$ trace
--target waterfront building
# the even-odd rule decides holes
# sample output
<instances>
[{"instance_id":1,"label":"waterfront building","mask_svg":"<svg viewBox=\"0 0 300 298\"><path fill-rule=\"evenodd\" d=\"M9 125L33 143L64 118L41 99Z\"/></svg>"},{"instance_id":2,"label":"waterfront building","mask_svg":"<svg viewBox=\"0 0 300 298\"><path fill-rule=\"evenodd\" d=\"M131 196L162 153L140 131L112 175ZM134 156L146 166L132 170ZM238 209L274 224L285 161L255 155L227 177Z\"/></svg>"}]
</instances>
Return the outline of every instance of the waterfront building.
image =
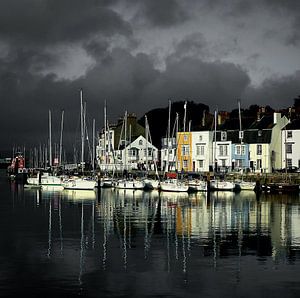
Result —
<instances>
[{"instance_id":1,"label":"waterfront building","mask_svg":"<svg viewBox=\"0 0 300 298\"><path fill-rule=\"evenodd\" d=\"M116 170L120 171L125 169L129 170L133 169L146 168L146 162L148 162L149 168L153 168L153 164L158 162L158 149L145 139L145 128L138 123L135 114L127 114L123 119L119 119L118 123L113 125L107 125L106 129L103 128L99 136L98 145L96 150L98 165L101 171L110 172ZM148 150L148 155L146 155L146 150Z\"/></svg>"},{"instance_id":2,"label":"waterfront building","mask_svg":"<svg viewBox=\"0 0 300 298\"><path fill-rule=\"evenodd\" d=\"M249 147L250 167L253 172L264 173L271 173L273 170L282 168L282 130L288 122L288 120L284 115L282 118L281 113L274 112L273 114L269 115L264 115L256 120L244 133L245 142L249 143Z\"/></svg>"},{"instance_id":3,"label":"waterfront building","mask_svg":"<svg viewBox=\"0 0 300 298\"><path fill-rule=\"evenodd\" d=\"M212 163L212 141L213 133L210 131L194 131L190 132L179 132L177 135L177 154L178 170L182 170L188 172L205 172L209 171L209 167Z\"/></svg>"},{"instance_id":4,"label":"waterfront building","mask_svg":"<svg viewBox=\"0 0 300 298\"><path fill-rule=\"evenodd\" d=\"M161 170L166 172L169 171L175 171L176 169L176 137L173 137L169 138L169 143L167 137L165 137L161 139L160 162L160 164Z\"/></svg>"},{"instance_id":5,"label":"waterfront building","mask_svg":"<svg viewBox=\"0 0 300 298\"><path fill-rule=\"evenodd\" d=\"M285 168L290 169L296 168L300 168L300 149L299 151L300 145L300 119L294 119L283 128L281 132L282 146L282 156L281 169Z\"/></svg>"}]
</instances>

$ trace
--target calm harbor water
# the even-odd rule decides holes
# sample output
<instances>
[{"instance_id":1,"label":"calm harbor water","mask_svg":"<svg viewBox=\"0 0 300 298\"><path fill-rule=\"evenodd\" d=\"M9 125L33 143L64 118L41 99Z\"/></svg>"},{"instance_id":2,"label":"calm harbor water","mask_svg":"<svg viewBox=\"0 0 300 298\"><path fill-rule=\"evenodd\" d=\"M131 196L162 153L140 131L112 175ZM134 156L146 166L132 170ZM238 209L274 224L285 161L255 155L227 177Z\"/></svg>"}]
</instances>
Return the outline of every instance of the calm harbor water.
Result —
<instances>
[{"instance_id":1,"label":"calm harbor water","mask_svg":"<svg viewBox=\"0 0 300 298\"><path fill-rule=\"evenodd\" d=\"M136 191L121 191L106 189L100 192L80 191L60 191L53 189L26 189L7 180L4 172L0 172L1 199L0 204L0 229L1 233L0 250L0 296L5 297L24 295L31 297L72 297L77 296L94 297L300 297L300 197L284 195L261 195L258 199L252 191L236 194L229 192L214 192L208 197L204 194L178 194Z\"/></svg>"}]
</instances>

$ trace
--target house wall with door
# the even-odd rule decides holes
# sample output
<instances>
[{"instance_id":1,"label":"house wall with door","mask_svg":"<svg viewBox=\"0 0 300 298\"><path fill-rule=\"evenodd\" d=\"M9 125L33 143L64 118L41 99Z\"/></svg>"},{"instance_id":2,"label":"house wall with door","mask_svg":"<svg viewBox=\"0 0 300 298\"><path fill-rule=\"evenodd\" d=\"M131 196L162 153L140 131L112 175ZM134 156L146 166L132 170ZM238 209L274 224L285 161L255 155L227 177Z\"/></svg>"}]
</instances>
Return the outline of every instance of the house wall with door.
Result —
<instances>
[{"instance_id":1,"label":"house wall with door","mask_svg":"<svg viewBox=\"0 0 300 298\"><path fill-rule=\"evenodd\" d=\"M140 135L139 137L125 147L122 151L122 163L130 169L150 170L154 170L154 163L158 163L158 149L148 141L144 137Z\"/></svg>"},{"instance_id":2,"label":"house wall with door","mask_svg":"<svg viewBox=\"0 0 300 298\"><path fill-rule=\"evenodd\" d=\"M191 132L192 136L191 135L192 149L192 166L191 171L196 172L208 172L210 167L212 164L212 146L213 132L211 131L195 131Z\"/></svg>"},{"instance_id":3,"label":"house wall with door","mask_svg":"<svg viewBox=\"0 0 300 298\"><path fill-rule=\"evenodd\" d=\"M188 171L192 171L192 157L193 153L192 148L192 133L190 132L178 132L177 135L177 162L178 166L177 167L178 171L183 171L181 170Z\"/></svg>"},{"instance_id":4,"label":"house wall with door","mask_svg":"<svg viewBox=\"0 0 300 298\"><path fill-rule=\"evenodd\" d=\"M272 170L271 164L270 147L270 143L251 143L253 144L249 144L250 160L250 167L252 171L259 173L270 173Z\"/></svg>"},{"instance_id":5,"label":"house wall with door","mask_svg":"<svg viewBox=\"0 0 300 298\"><path fill-rule=\"evenodd\" d=\"M176 164L176 139L177 138L173 137L169 139L169 145L168 142L168 138L162 138L162 146L160 152L160 156L161 170L166 172L169 171L175 171L176 167L175 162Z\"/></svg>"},{"instance_id":6,"label":"house wall with door","mask_svg":"<svg viewBox=\"0 0 300 298\"><path fill-rule=\"evenodd\" d=\"M288 168L300 168L300 129L289 129L287 126L287 129L283 129L281 132L282 146L282 152L281 169Z\"/></svg>"},{"instance_id":7,"label":"house wall with door","mask_svg":"<svg viewBox=\"0 0 300 298\"><path fill-rule=\"evenodd\" d=\"M236 143L232 144L232 170L239 171L245 171L248 169L250 169L249 156L249 144L245 143Z\"/></svg>"}]
</instances>

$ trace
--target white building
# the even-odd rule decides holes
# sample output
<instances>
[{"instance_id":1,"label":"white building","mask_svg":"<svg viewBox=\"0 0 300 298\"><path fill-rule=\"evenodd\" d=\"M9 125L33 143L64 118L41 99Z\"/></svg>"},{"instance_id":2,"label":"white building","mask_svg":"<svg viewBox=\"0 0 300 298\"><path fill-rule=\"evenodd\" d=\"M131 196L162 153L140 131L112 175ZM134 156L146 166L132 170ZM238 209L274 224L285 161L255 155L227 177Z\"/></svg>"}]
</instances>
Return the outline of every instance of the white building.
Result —
<instances>
[{"instance_id":1,"label":"white building","mask_svg":"<svg viewBox=\"0 0 300 298\"><path fill-rule=\"evenodd\" d=\"M205 172L209 171L210 167L212 164L212 148L213 132L211 131L195 131L191 132L192 136L191 140L192 142L192 171L195 172Z\"/></svg>"},{"instance_id":2,"label":"white building","mask_svg":"<svg viewBox=\"0 0 300 298\"><path fill-rule=\"evenodd\" d=\"M232 141L228 139L227 132L228 131L217 131L216 136L216 142L214 141L212 145L213 146L212 151L213 151L212 155L215 162L214 167L217 166L218 171L225 172L232 166Z\"/></svg>"},{"instance_id":3,"label":"white building","mask_svg":"<svg viewBox=\"0 0 300 298\"><path fill-rule=\"evenodd\" d=\"M261 173L270 173L274 170L282 168L282 130L288 122L288 120L284 115L282 118L280 113L272 113L274 115L264 116L253 124L245 133L245 139L249 145L250 163L250 167L253 171Z\"/></svg>"},{"instance_id":4,"label":"white building","mask_svg":"<svg viewBox=\"0 0 300 298\"><path fill-rule=\"evenodd\" d=\"M164 137L166 138L162 138L162 144L160 153L161 169L161 170L166 172L169 171L175 171L176 169L176 139L177 138L173 137L169 139L169 145L168 142L168 138Z\"/></svg>"},{"instance_id":5,"label":"white building","mask_svg":"<svg viewBox=\"0 0 300 298\"><path fill-rule=\"evenodd\" d=\"M290 168L300 168L300 149L299 151L300 145L300 120L295 120L290 123L281 131L282 147L282 156L281 169Z\"/></svg>"},{"instance_id":6,"label":"white building","mask_svg":"<svg viewBox=\"0 0 300 298\"><path fill-rule=\"evenodd\" d=\"M158 149L148 141L142 136L139 137L122 149L120 150L116 150L116 155L118 158L119 165L121 166L121 169L125 169L129 170L134 169L155 170L155 165L158 161Z\"/></svg>"}]
</instances>

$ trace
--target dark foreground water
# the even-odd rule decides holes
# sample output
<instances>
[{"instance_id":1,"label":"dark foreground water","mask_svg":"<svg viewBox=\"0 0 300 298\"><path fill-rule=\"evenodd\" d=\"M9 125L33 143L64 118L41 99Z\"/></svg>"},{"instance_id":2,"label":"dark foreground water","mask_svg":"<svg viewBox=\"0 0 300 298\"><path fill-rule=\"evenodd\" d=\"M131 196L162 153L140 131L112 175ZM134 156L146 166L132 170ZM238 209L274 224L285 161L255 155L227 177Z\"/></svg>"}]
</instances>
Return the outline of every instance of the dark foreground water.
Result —
<instances>
[{"instance_id":1,"label":"dark foreground water","mask_svg":"<svg viewBox=\"0 0 300 298\"><path fill-rule=\"evenodd\" d=\"M8 182L3 171L0 176L0 297L26 296L31 297L72 297L76 296L91 297L300 297L300 211L299 196L294 197L282 195L261 195L258 201L254 193L248 192L237 194L222 192L211 194L210 199L204 194L165 194L156 192L103 190L100 194L88 191L64 191L23 189L23 187Z\"/></svg>"}]
</instances>

